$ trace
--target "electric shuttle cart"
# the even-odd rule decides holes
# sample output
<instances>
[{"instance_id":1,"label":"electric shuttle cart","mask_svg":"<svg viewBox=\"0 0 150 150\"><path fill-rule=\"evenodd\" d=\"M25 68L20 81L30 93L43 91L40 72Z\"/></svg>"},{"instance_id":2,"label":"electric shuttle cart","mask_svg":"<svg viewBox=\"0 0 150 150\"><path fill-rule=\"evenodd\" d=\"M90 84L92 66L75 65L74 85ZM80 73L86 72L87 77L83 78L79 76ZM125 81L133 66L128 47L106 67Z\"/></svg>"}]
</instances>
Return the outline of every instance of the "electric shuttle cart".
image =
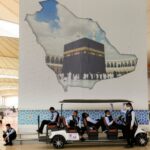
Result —
<instances>
[{"instance_id":1,"label":"electric shuttle cart","mask_svg":"<svg viewBox=\"0 0 150 150\"><path fill-rule=\"evenodd\" d=\"M55 148L59 149L64 147L65 144L70 144L74 143L81 144L86 143L86 144L90 142L95 143L102 143L109 142L109 144L114 143L126 143L126 140L118 138L118 129L110 129L106 131L108 132L102 133L102 131L101 131L94 129L88 129L85 134L85 140L83 141L80 140L80 136L77 132L76 130L68 129L66 126L65 119L63 116L63 105L66 104L78 104L82 106L86 103L89 104L95 103L96 105L104 103L116 105L114 104L119 103L123 103L132 102L128 100L107 100L81 99L82 100L76 99L68 99L66 100L60 101L61 107L61 115L59 118L58 124L56 125L48 125L46 131L46 136L38 135L39 137L39 141L44 141L48 143L52 143L54 147ZM148 137L147 132L142 129L139 126L136 131L134 136L135 140L135 144L139 146L146 146L148 142ZM122 116L118 117L118 120L123 122L124 120ZM39 128L40 119L38 115L38 126Z\"/></svg>"}]
</instances>

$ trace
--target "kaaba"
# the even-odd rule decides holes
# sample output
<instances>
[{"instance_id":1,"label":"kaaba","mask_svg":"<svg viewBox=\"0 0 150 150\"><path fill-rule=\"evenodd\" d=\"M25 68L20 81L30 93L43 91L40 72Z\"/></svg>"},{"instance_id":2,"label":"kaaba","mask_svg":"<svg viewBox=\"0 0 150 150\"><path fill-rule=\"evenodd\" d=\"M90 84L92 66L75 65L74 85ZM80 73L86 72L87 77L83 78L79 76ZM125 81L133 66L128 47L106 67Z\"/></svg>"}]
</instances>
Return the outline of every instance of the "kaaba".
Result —
<instances>
[{"instance_id":1,"label":"kaaba","mask_svg":"<svg viewBox=\"0 0 150 150\"><path fill-rule=\"evenodd\" d=\"M66 44L64 46L64 56L62 72L63 72L66 77L68 73L75 74L79 74L82 80L83 74L94 74L98 73L101 74L106 73L105 64L105 58L104 45L100 43L90 39L86 38L83 38Z\"/></svg>"}]
</instances>

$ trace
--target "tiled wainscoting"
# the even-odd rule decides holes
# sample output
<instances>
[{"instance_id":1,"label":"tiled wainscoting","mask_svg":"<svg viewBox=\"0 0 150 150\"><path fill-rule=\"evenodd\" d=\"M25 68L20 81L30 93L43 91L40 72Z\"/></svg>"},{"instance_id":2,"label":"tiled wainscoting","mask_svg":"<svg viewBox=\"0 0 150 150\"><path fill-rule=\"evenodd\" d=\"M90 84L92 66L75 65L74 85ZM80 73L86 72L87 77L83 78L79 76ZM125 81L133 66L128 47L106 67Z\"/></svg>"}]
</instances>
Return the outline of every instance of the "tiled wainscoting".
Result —
<instances>
[{"instance_id":1,"label":"tiled wainscoting","mask_svg":"<svg viewBox=\"0 0 150 150\"><path fill-rule=\"evenodd\" d=\"M19 110L18 117L19 126L20 125L37 125L38 121L37 122L38 115L40 116L40 120L47 119L51 118L50 117L50 115L49 111L45 110ZM149 111L147 110L135 110L137 119L139 123L140 124L145 125L149 124ZM89 113L91 117L95 119L100 119L103 115L104 117L104 111L102 110L79 110L79 115L81 116L82 113L85 112ZM123 115L123 113L119 110L113 110L112 112L113 118L117 118L119 115ZM65 117L69 116L71 115L73 110L64 110L62 115Z\"/></svg>"}]
</instances>

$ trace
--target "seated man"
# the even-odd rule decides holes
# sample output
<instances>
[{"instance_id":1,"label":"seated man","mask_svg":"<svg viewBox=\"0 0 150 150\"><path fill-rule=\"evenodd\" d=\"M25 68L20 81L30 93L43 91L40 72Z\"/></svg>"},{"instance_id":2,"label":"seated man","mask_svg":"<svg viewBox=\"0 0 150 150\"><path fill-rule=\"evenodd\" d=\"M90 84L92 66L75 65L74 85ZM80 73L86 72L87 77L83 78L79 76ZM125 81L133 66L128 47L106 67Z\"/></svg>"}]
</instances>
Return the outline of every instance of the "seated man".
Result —
<instances>
[{"instance_id":1,"label":"seated man","mask_svg":"<svg viewBox=\"0 0 150 150\"><path fill-rule=\"evenodd\" d=\"M37 131L37 132L42 134L43 132L43 130L44 126L49 124L50 125L57 125L58 120L59 116L59 114L55 109L54 107L50 107L49 112L50 110L51 116L50 120L43 120L41 124L41 125Z\"/></svg>"},{"instance_id":2,"label":"seated man","mask_svg":"<svg viewBox=\"0 0 150 150\"><path fill-rule=\"evenodd\" d=\"M104 124L106 125L106 129L118 129L122 130L123 136L124 139L125 137L125 126L121 124L119 124L116 122L115 121L112 116L109 110L105 110Z\"/></svg>"},{"instance_id":3,"label":"seated man","mask_svg":"<svg viewBox=\"0 0 150 150\"><path fill-rule=\"evenodd\" d=\"M97 119L98 120L94 120L88 115L90 114L84 113L83 112L82 116L85 127L86 126L90 128L96 128L98 130L101 125L101 120Z\"/></svg>"},{"instance_id":4,"label":"seated man","mask_svg":"<svg viewBox=\"0 0 150 150\"><path fill-rule=\"evenodd\" d=\"M105 115L104 120L106 127L109 127L107 128L112 129L117 128L117 125L113 119L113 118L109 110L105 110Z\"/></svg>"},{"instance_id":5,"label":"seated man","mask_svg":"<svg viewBox=\"0 0 150 150\"><path fill-rule=\"evenodd\" d=\"M68 128L71 129L76 129L78 133L80 132L81 124L80 119L78 115L78 111L74 111L72 115L66 119L66 123Z\"/></svg>"},{"instance_id":6,"label":"seated man","mask_svg":"<svg viewBox=\"0 0 150 150\"><path fill-rule=\"evenodd\" d=\"M15 139L17 135L15 129L12 128L10 124L6 124L6 132L4 131L3 135L4 141L7 142L3 145L7 146L8 145L13 145L12 141Z\"/></svg>"}]
</instances>

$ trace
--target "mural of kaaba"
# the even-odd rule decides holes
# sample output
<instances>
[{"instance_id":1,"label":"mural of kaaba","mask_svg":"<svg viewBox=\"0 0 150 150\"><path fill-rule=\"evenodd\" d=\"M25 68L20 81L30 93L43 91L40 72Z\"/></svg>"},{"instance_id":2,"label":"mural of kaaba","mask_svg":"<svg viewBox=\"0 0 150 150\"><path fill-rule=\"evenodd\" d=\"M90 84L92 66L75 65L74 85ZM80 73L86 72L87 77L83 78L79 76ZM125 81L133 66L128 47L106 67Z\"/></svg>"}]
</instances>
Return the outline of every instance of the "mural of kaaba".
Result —
<instances>
[{"instance_id":1,"label":"mural of kaaba","mask_svg":"<svg viewBox=\"0 0 150 150\"><path fill-rule=\"evenodd\" d=\"M84 74L90 74L102 73L100 74L106 73L105 64L105 60L104 45L102 44L87 38L83 38L66 44L64 46L64 54L63 67L62 72L64 73L65 77L68 76L69 73L71 73L73 79L73 75L79 75L79 78L82 79L84 78ZM90 79L90 76L87 77ZM95 75L94 78L96 78Z\"/></svg>"},{"instance_id":2,"label":"mural of kaaba","mask_svg":"<svg viewBox=\"0 0 150 150\"><path fill-rule=\"evenodd\" d=\"M47 0L39 2L42 8L38 11L33 14L27 14L25 19L33 32L36 38L38 44L42 47L45 54L45 60L46 64L55 74L59 84L62 86L65 91L67 91L68 87L79 87L92 89L97 82L99 81L116 78L120 77L129 73L135 71L138 59L135 54L121 54L117 48L113 45L106 35L107 33L100 25L97 21L92 19L87 16L86 18L80 18L65 6L61 4L56 0Z\"/></svg>"}]
</instances>

